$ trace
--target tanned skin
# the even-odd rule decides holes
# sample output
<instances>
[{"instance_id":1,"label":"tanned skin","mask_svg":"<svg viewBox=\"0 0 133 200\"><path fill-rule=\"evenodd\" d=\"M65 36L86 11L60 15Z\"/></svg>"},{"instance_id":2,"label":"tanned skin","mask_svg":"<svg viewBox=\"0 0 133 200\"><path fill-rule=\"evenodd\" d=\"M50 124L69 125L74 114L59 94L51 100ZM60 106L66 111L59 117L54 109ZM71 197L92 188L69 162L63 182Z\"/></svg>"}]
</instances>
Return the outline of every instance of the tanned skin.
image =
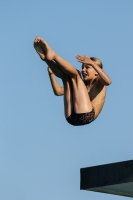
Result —
<instances>
[{"instance_id":1,"label":"tanned skin","mask_svg":"<svg viewBox=\"0 0 133 200\"><path fill-rule=\"evenodd\" d=\"M72 65L68 62L62 58L55 52L53 50L47 43L45 40L39 37L36 37L34 41L34 47L36 51L39 55L42 60L45 61L48 66L48 71L52 87L55 95L60 96L60 95L64 95L64 106L65 116L66 118L70 116L73 110L78 114L79 113L84 113L91 112L94 107L95 113L95 120L101 111L105 101L106 91L106 86L111 84L111 80L107 74L93 61L88 57L86 56L77 55L76 57L77 61L82 63L82 68L81 73ZM57 83L56 76L62 79L63 84L63 88L58 82Z\"/></svg>"}]
</instances>

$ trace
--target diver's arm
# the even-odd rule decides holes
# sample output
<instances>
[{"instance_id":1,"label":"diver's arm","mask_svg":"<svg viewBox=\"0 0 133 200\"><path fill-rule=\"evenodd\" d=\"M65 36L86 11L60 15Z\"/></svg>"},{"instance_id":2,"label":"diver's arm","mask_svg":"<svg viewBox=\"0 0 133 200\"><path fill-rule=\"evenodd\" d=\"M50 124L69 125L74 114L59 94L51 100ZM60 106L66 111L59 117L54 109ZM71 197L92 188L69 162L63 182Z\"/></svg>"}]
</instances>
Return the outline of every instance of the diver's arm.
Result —
<instances>
[{"instance_id":1,"label":"diver's arm","mask_svg":"<svg viewBox=\"0 0 133 200\"><path fill-rule=\"evenodd\" d=\"M50 80L53 90L53 91L56 96L60 96L64 94L64 88L62 86L61 87L57 81L55 76L53 72L48 72Z\"/></svg>"},{"instance_id":2,"label":"diver's arm","mask_svg":"<svg viewBox=\"0 0 133 200\"><path fill-rule=\"evenodd\" d=\"M104 72L104 70L99 67L93 60L91 64L94 69L98 74L99 76L99 80L102 84L107 86L111 84L112 82L108 75Z\"/></svg>"},{"instance_id":3,"label":"diver's arm","mask_svg":"<svg viewBox=\"0 0 133 200\"><path fill-rule=\"evenodd\" d=\"M77 55L76 57L78 61L79 62L89 65L91 65L98 74L99 76L99 81L104 85L110 85L112 82L108 75L104 72L104 70L100 68L97 64L88 57L86 56Z\"/></svg>"}]
</instances>

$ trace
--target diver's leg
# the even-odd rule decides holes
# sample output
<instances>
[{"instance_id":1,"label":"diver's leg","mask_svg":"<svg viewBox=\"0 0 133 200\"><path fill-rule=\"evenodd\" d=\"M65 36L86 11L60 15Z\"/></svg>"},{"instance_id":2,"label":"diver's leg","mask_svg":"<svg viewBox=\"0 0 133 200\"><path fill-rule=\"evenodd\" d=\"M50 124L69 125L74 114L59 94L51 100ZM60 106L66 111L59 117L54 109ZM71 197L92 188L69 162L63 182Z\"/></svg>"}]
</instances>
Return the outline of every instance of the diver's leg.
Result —
<instances>
[{"instance_id":1,"label":"diver's leg","mask_svg":"<svg viewBox=\"0 0 133 200\"><path fill-rule=\"evenodd\" d=\"M64 95L66 95L64 99L65 111L66 115L65 113L66 118L67 116L72 113L69 111L72 111L71 108L73 105L75 113L84 113L89 112L92 110L92 106L87 90L85 85L81 78L79 73L70 63L66 61L55 53L44 40L38 37L39 38L37 38L42 45L41 45L44 50L46 53L46 59L50 61L50 60L54 60L58 63L61 70L65 72L65 74L69 76L71 79L72 87L72 91L71 93L69 81L67 81L63 80L65 90L64 91Z\"/></svg>"},{"instance_id":2,"label":"diver's leg","mask_svg":"<svg viewBox=\"0 0 133 200\"><path fill-rule=\"evenodd\" d=\"M69 76L72 78L76 76L78 73L75 67L71 64L62 58L56 53L55 53L47 43L46 41L41 38L37 37L43 49L46 53L46 59L50 61L50 60L54 60L55 62L59 64L59 66L62 70L63 71Z\"/></svg>"},{"instance_id":3,"label":"diver's leg","mask_svg":"<svg viewBox=\"0 0 133 200\"><path fill-rule=\"evenodd\" d=\"M64 78L64 73L59 66L60 65L55 62L56 61L51 60L51 61L46 59L46 55L45 57L46 52L45 51L40 44L40 42L36 39L38 38L35 38L34 43L35 44L33 44L36 51L42 60L46 62L46 63L51 69L54 74L58 77L62 79Z\"/></svg>"},{"instance_id":4,"label":"diver's leg","mask_svg":"<svg viewBox=\"0 0 133 200\"><path fill-rule=\"evenodd\" d=\"M66 118L70 116L71 115L74 108L73 109L73 104L72 89L72 84L70 79L67 75L65 79L63 79L64 91L64 110L65 116Z\"/></svg>"},{"instance_id":5,"label":"diver's leg","mask_svg":"<svg viewBox=\"0 0 133 200\"><path fill-rule=\"evenodd\" d=\"M79 74L76 78L77 79L73 78L70 80L72 80L73 96L73 104L75 113L86 113L92 111L93 107L91 101L86 87L81 77L80 76Z\"/></svg>"},{"instance_id":6,"label":"diver's leg","mask_svg":"<svg viewBox=\"0 0 133 200\"><path fill-rule=\"evenodd\" d=\"M58 64L59 63L57 63L54 61L49 61L47 60L45 61L55 75L56 76L59 78L64 79L66 75L65 74L61 69Z\"/></svg>"},{"instance_id":7,"label":"diver's leg","mask_svg":"<svg viewBox=\"0 0 133 200\"><path fill-rule=\"evenodd\" d=\"M65 72L65 74L69 76L71 80L72 88L72 92L71 94L71 90L69 90L70 83L69 86L67 84L71 81L65 82L64 86L65 88L65 85L68 90L64 91L64 95L66 91L68 91L70 91L71 95L71 103L74 109L75 113L86 113L92 111L93 107L88 94L87 89L80 75L80 72L76 69L68 62L55 53L43 39L40 39L41 45L42 43L42 47L46 52L46 58L50 60L54 60L58 63L61 70ZM66 96L65 99L67 100L67 97L69 97L69 92L68 92L68 96L66 92ZM66 105L66 111L67 109L69 110L68 107ZM71 113L68 111L69 115ZM68 104L68 101L66 101L67 102Z\"/></svg>"}]
</instances>

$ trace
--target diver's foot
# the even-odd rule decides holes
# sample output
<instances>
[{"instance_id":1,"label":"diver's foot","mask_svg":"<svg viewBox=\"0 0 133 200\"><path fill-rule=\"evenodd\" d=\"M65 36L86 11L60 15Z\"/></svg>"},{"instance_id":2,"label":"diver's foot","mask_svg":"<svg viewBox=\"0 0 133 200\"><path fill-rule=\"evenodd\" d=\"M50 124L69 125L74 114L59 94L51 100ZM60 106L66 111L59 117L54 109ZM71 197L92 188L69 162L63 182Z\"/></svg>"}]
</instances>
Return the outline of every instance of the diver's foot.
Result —
<instances>
[{"instance_id":1,"label":"diver's foot","mask_svg":"<svg viewBox=\"0 0 133 200\"><path fill-rule=\"evenodd\" d=\"M44 49L42 47L40 44L40 38L38 37L36 37L34 41L34 44L33 44L36 51L39 55L42 60L45 61L46 58Z\"/></svg>"},{"instance_id":2,"label":"diver's foot","mask_svg":"<svg viewBox=\"0 0 133 200\"><path fill-rule=\"evenodd\" d=\"M45 56L46 54L46 59L49 60L54 60L56 55L56 54L52 49L47 43L46 41L41 38L40 39L40 44L43 49L46 53Z\"/></svg>"}]
</instances>

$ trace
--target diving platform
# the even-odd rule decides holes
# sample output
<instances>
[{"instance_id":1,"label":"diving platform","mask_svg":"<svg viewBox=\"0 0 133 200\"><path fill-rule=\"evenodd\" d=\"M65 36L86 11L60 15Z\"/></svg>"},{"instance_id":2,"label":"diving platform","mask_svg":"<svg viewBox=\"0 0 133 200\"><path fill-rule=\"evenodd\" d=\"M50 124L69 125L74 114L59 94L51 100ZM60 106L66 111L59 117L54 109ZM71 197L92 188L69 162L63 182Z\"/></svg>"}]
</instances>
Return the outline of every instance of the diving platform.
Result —
<instances>
[{"instance_id":1,"label":"diving platform","mask_svg":"<svg viewBox=\"0 0 133 200\"><path fill-rule=\"evenodd\" d=\"M123 196L130 197L132 197L133 199L133 160L129 160L127 161L119 162L101 165L88 167L80 169L80 188L81 190L85 190L97 192L105 193Z\"/></svg>"}]
</instances>

